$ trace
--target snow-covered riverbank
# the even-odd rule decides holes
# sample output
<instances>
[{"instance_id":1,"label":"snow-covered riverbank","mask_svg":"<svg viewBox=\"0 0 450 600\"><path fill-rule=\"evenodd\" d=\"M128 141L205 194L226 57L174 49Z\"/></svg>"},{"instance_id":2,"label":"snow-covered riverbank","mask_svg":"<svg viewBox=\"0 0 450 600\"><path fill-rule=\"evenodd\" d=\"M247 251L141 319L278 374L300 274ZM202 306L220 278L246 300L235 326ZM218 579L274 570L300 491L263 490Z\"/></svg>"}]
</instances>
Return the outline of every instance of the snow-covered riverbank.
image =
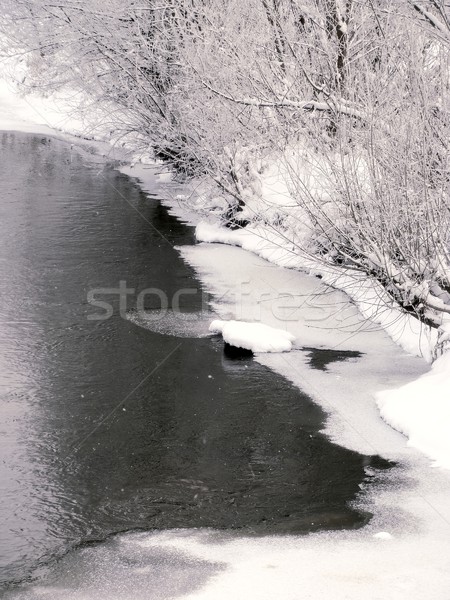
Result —
<instances>
[{"instance_id":1,"label":"snow-covered riverbank","mask_svg":"<svg viewBox=\"0 0 450 600\"><path fill-rule=\"evenodd\" d=\"M345 329L349 334L349 338L358 337L360 329L376 331L377 326L391 337L394 342L412 355L421 356L431 361L433 348L436 342L436 331L425 326L412 316L404 313L399 308L388 301L382 286L362 273L326 265L310 257L303 257L290 248L283 238L271 230L260 227L232 231L216 224L202 222L197 225L197 238L200 242L228 244L239 247L254 253L283 268L295 269L319 276L321 282L345 291L347 297L329 304L329 313L335 312L337 322L327 327L328 333L326 339L315 340L314 344L331 348L341 348L343 343L332 338L342 327L341 322L350 302L354 303L361 314L346 321ZM378 394L377 403L386 422L409 438L409 444L419 449L436 461L436 465L450 468L450 362L447 354L438 358L431 371L412 383L399 387L396 381L392 390ZM291 300L292 312L278 319L288 323L300 315L294 300L296 289L284 290L284 295ZM370 354L380 342L379 337L373 335L362 344ZM324 299L331 294L325 284L322 288ZM310 344L304 337L299 337L299 343L304 346ZM259 318L250 314L248 318Z\"/></svg>"},{"instance_id":2,"label":"snow-covered riverbank","mask_svg":"<svg viewBox=\"0 0 450 600\"><path fill-rule=\"evenodd\" d=\"M380 455L400 463L403 467L393 475L391 481L370 498L362 492L361 501L375 516L368 526L357 532L310 535L306 538L219 539L207 532L173 532L158 534L135 542L148 547L177 549L190 557L210 560L226 565L228 569L218 573L204 589L187 596L192 599L229 597L263 599L276 597L296 600L299 594L313 599L332 598L446 598L450 587L449 567L450 539L450 478L447 470L429 468L429 462L381 419L375 403L375 394L407 385L430 372L425 360L407 354L378 326L365 319L345 294L327 286L321 280L301 272L274 265L251 252L235 246L213 243L201 243L196 246L180 249L184 258L194 267L213 297L213 309L224 318L257 321L295 333L298 348L288 354L258 354L256 359L285 376L312 396L329 413L326 432L335 442L364 453ZM310 347L330 348L361 353L359 357L329 364L325 371L311 368ZM160 187L173 211L185 221L195 223L198 218L177 203L178 185L170 184ZM145 166L126 172L154 185L154 175Z\"/></svg>"},{"instance_id":3,"label":"snow-covered riverbank","mask_svg":"<svg viewBox=\"0 0 450 600\"><path fill-rule=\"evenodd\" d=\"M212 241L180 249L183 257L194 267L213 298L212 307L222 318L261 322L293 333L297 341L296 349L287 354L257 354L256 359L289 379L313 397L329 414L325 432L337 443L366 454L377 454L401 464L401 476L394 474L390 483L369 497L362 492L361 501L375 515L369 525L357 532L310 535L306 538L266 538L255 541L244 539L217 540L208 533L193 532L157 534L139 542L143 545L177 549L199 559L207 559L226 564L227 570L218 574L203 590L187 597L192 599L229 597L263 599L275 597L297 599L299 593L310 598L389 598L446 598L450 587L450 502L450 476L447 470L429 468L430 462L381 419L375 401L376 395L390 389L400 389L428 376L431 367L422 359L408 354L395 343L382 328L365 318L347 295L324 284L322 280L297 270L288 269L269 262L252 252L233 245L217 244ZM329 364L324 370L312 368L310 350L315 347L360 353L358 357ZM173 212L186 222L198 224L198 216L177 201L180 190L177 184L162 184L161 191ZM147 180L154 186L154 173L143 165L126 172L139 178L145 190ZM446 451L444 434L436 456ZM402 394L391 393L393 407Z\"/></svg>"},{"instance_id":4,"label":"snow-covered riverbank","mask_svg":"<svg viewBox=\"0 0 450 600\"><path fill-rule=\"evenodd\" d=\"M326 433L339 444L369 454L378 454L401 464L370 497L362 490L361 503L375 514L369 525L358 531L312 534L305 537L288 536L251 539L205 531L177 531L125 537L118 551L124 553L129 545L152 549L157 564L158 556L172 550L191 561L207 561L221 566L214 576L185 598L230 598L260 600L296 600L300 598L372 599L381 598L447 600L450 587L450 476L447 470L429 468L429 460L405 443L405 438L381 421L373 394L408 384L429 371L429 366L422 359L406 354L382 330L365 319L345 294L325 285L323 281L302 272L277 266L242 248L223 244L202 243L179 251L196 270L213 297L213 308L222 318L255 321L292 332L299 343L290 354L259 355L255 358L285 376L312 396L329 414ZM323 371L311 366L311 350L316 347L355 352L350 359L329 363ZM161 185L160 189L175 212L185 220L197 219L176 202L177 184ZM149 580L129 568L130 586L139 577L140 584L130 593L134 599L147 597L153 567L149 565ZM154 168L141 165L122 170L153 186L159 178ZM113 598L113 589L98 582L98 576L91 586L92 597ZM82 597L75 593L68 596L64 590L46 590L50 597ZM125 598L123 580L119 598ZM33 124L26 124L27 130L33 132ZM16 123L10 128L20 129Z\"/></svg>"},{"instance_id":5,"label":"snow-covered riverbank","mask_svg":"<svg viewBox=\"0 0 450 600\"><path fill-rule=\"evenodd\" d=\"M412 317L401 313L395 306L382 308L379 299L382 290L375 287L371 281L360 274L351 274L298 255L268 231L243 230L231 231L216 224L206 224L198 214L187 209L180 199L180 185L162 185L161 192L172 211L184 221L196 225L197 239L202 243L190 249L182 249L183 256L198 270L207 287L221 300L212 307L225 318L258 322L294 333L298 347L315 347L362 352L363 358L358 361L358 368L342 363L332 368L347 370L342 391L337 384L330 389L332 399L348 395L347 388L366 391L369 405L376 411L377 402L387 423L410 438L409 444L420 449L441 466L450 465L450 420L448 416L450 398L446 391L450 377L449 368L440 368L438 378L428 376L430 368L425 360L416 356L431 358L432 332L423 327ZM276 370L304 389L309 377L295 375L301 368L301 360L284 356L266 359L277 362ZM124 167L125 173L139 178L144 188L154 186L156 171L144 165L137 165L132 169ZM417 390L410 407L403 399L406 391ZM367 388L363 375L371 378L371 387ZM430 411L430 397L436 398ZM328 410L334 411L332 400ZM409 385L417 379L417 386Z\"/></svg>"}]
</instances>

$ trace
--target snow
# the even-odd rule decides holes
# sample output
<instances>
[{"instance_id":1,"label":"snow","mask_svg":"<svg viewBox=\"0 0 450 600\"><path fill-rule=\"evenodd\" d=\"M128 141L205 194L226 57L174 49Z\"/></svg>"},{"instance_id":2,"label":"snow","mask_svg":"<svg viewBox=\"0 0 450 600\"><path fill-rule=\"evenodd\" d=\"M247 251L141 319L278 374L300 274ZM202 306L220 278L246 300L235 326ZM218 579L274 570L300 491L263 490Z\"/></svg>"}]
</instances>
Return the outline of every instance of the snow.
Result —
<instances>
[{"instance_id":1,"label":"snow","mask_svg":"<svg viewBox=\"0 0 450 600\"><path fill-rule=\"evenodd\" d=\"M396 389L383 391L377 394L377 402L381 415L386 422L409 438L409 445L419 449L435 461L435 466L450 468L450 352L447 352L434 362L430 372L424 374L416 380Z\"/></svg>"},{"instance_id":2,"label":"snow","mask_svg":"<svg viewBox=\"0 0 450 600\"><path fill-rule=\"evenodd\" d=\"M424 541L424 546L419 545L419 536L411 534L400 540L377 539L367 535L326 534L301 538L225 539L206 533L180 532L177 537L170 532L138 541L143 548L154 547L176 549L185 555L221 564L229 568L220 570L203 589L195 591L185 596L186 600L219 600L233 598L237 600L271 600L275 598L287 600L302 598L317 600L351 600L355 599L376 600L387 598L394 600L411 600L415 598L426 598L430 600L446 600L450 581L448 556L441 556L437 563L429 563L429 551L435 557L436 550L446 551L445 534L437 535L435 549Z\"/></svg>"},{"instance_id":3,"label":"snow","mask_svg":"<svg viewBox=\"0 0 450 600\"><path fill-rule=\"evenodd\" d=\"M375 395L383 419L395 429L409 438L408 445L421 451L434 460L436 466L450 468L450 353L435 361L430 372L417 368L415 380L406 382L403 386L399 383L389 390L380 390L375 387L367 402L372 403ZM369 356L374 353L369 350L382 345L386 348L386 341L372 334L371 339L364 335L363 330L370 331L370 324L357 315L348 313L342 321L348 325L349 340L339 339L343 327L338 315L333 316L333 307L342 306L348 311L349 299L333 297L334 292L321 293L331 302L327 313L315 317L312 308L313 291L310 287L309 312L291 303L291 311L298 323L289 323L290 328L299 340L305 340L305 345L358 350ZM343 288L357 302L362 314L371 321L381 323L384 330L390 333L392 338L413 354L431 357L432 340L431 335L427 336L417 321L393 308L385 307L382 312L379 305L381 291L374 288L373 282L362 277L344 282L348 275L340 274L334 280L332 270L317 264L311 271L322 274L322 280ZM293 256L282 242L276 244L259 229L230 230L221 226L202 222L197 226L196 235L199 240L232 244L256 253L273 262L291 267L297 259L297 265L313 264L312 260ZM329 386L327 382L315 383L316 374L308 373L297 381L296 373L303 369L298 358L294 361L283 359L274 368L316 397L333 397L345 395L338 381ZM297 293L292 284L297 281L296 289L305 288L299 277L294 275L287 289L279 281L272 286L285 296L293 298ZM390 368L388 364L383 365L378 356L372 358L373 374L381 381L388 382L383 370ZM351 385L353 390L360 389L361 365ZM348 363L332 367L342 378L348 367ZM332 437L342 443L347 437L344 426L338 435L331 433ZM385 354L398 364L400 359L391 348ZM300 327L302 311L308 323L308 332ZM242 260L235 257L229 261L236 275L236 267ZM259 302L250 303L245 317L256 317L250 313ZM275 325L273 315L265 313L264 317L271 325ZM278 308L265 299L265 307L270 306L273 314ZM250 273L244 272L241 281L251 280ZM345 418L355 422L355 416L346 411ZM364 437L369 440L374 437L366 430ZM325 340L319 333L323 328L327 332ZM242 293L235 305L242 305L243 297ZM355 450L354 440L345 442ZM207 260L206 269L213 269L211 262ZM335 406L327 406L328 411L333 414ZM327 393L316 394L317 388ZM208 284L213 286L212 281L208 277ZM262 296L265 292L261 290L257 295ZM221 271L222 281L224 269L222 265ZM345 373L347 385L349 375ZM361 419L360 427L365 429ZM240 280L236 277L237 286Z\"/></svg>"},{"instance_id":4,"label":"snow","mask_svg":"<svg viewBox=\"0 0 450 600\"><path fill-rule=\"evenodd\" d=\"M219 333L223 336L224 341L233 346L250 350L255 353L264 352L290 352L296 337L287 331L271 327L261 323L252 323L232 320L226 321L218 320L214 320L209 327L209 331L213 333Z\"/></svg>"},{"instance_id":5,"label":"snow","mask_svg":"<svg viewBox=\"0 0 450 600\"><path fill-rule=\"evenodd\" d=\"M179 597L189 600L298 600L304 598L311 600L424 600L447 600L450 587L449 526L441 520L441 527L432 532L413 530L391 539L373 537L377 530L368 528L358 532L339 532L315 534L306 536L248 537L207 530L182 530L146 533L133 533L116 537L104 544L80 549L63 558L56 567L57 573L48 585L31 584L28 590L11 596L16 600L32 600L43 597L49 600L130 600L146 600L150 597L156 600Z\"/></svg>"},{"instance_id":6,"label":"snow","mask_svg":"<svg viewBox=\"0 0 450 600\"><path fill-rule=\"evenodd\" d=\"M184 258L194 267L212 296L214 311L226 319L256 320L274 327L287 327L304 346L342 350L358 350L362 355L349 361L334 362L324 371L312 368L306 347L290 353L257 354L255 360L282 374L307 393L327 412L328 417L324 433L337 443L366 454L378 454L401 465L384 484L374 487L370 496L363 487L360 497L361 506L374 515L368 525L357 531L315 533L305 536L246 538L205 531L167 532L135 540L145 548L164 548L176 550L196 560L207 560L225 567L200 589L186 595L187 600L218 599L233 597L237 599L268 600L275 597L285 600L296 600L300 591L305 598L346 600L392 598L396 600L447 599L450 585L450 473L442 469L430 469L428 460L380 418L374 399L375 392L404 386L430 371L424 360L407 354L387 336L383 330L364 318L345 294L300 271L278 267L237 246L202 243L180 249Z\"/></svg>"},{"instance_id":7,"label":"snow","mask_svg":"<svg viewBox=\"0 0 450 600\"><path fill-rule=\"evenodd\" d=\"M377 539L388 540L392 539L392 535L390 533L386 532L379 532L373 535L373 537Z\"/></svg>"},{"instance_id":8,"label":"snow","mask_svg":"<svg viewBox=\"0 0 450 600\"><path fill-rule=\"evenodd\" d=\"M430 362L437 339L437 333L410 315L404 313L388 297L381 285L359 272L352 271L323 262L313 256L300 252L295 243L284 234L276 231L271 227L260 225L250 225L242 229L232 230L215 223L201 221L196 228L196 237L198 241L234 245L254 253L274 264L291 269L302 270L320 277L322 281L338 289L344 290L348 297L357 305L359 310L364 317L379 325L389 334L392 339L409 353L423 357Z\"/></svg>"},{"instance_id":9,"label":"snow","mask_svg":"<svg viewBox=\"0 0 450 600\"><path fill-rule=\"evenodd\" d=\"M131 156L130 150L117 144L105 131L101 131L98 127L95 114L87 121L74 111L73 106L77 102L72 93L70 103L67 97L55 95L45 98L38 96L19 96L15 83L7 77L4 65L0 64L0 131L13 131L50 136L65 140L76 146L81 153L87 152L91 160L95 160L96 155L107 158L112 161L119 161L130 160Z\"/></svg>"},{"instance_id":10,"label":"snow","mask_svg":"<svg viewBox=\"0 0 450 600\"><path fill-rule=\"evenodd\" d=\"M0 130L12 130L29 131L35 133L55 133L54 129L80 135L84 129L84 125L81 120L69 115L69 108L61 99L34 97L22 97L18 95L13 82L1 78L2 75L0 71Z\"/></svg>"}]
</instances>

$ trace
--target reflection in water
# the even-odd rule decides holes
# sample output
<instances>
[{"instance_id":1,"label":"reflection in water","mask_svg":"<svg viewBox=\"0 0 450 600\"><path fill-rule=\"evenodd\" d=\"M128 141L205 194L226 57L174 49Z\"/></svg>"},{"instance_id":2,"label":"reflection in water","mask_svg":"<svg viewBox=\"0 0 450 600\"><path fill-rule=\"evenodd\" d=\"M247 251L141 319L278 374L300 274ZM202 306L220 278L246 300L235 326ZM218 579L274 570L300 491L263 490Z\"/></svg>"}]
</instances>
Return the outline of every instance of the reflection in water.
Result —
<instances>
[{"instance_id":1,"label":"reflection in water","mask_svg":"<svg viewBox=\"0 0 450 600\"><path fill-rule=\"evenodd\" d=\"M295 532L321 528L360 526L367 517L348 507L364 477L364 466L372 460L333 445L319 434L324 414L288 382L247 358L236 362L225 358L221 342L214 338L192 339L170 336L137 326L119 314L135 310L136 294L129 294L125 308L117 295L102 292L97 297L112 303L113 315L107 320L88 320L97 309L86 301L89 289L118 287L120 281L138 291L153 286L172 298L181 287L199 291L182 297L182 311L201 311L204 295L191 269L182 262L171 244L193 244L193 231L178 222L155 200L149 200L130 179L105 166L89 163L63 143L46 137L6 133L1 136L0 270L1 450L0 472L1 498L0 581L19 580L82 540L101 540L111 533L135 528L156 529L179 527L245 528L247 532ZM155 296L149 297L145 309L155 310Z\"/></svg>"}]
</instances>

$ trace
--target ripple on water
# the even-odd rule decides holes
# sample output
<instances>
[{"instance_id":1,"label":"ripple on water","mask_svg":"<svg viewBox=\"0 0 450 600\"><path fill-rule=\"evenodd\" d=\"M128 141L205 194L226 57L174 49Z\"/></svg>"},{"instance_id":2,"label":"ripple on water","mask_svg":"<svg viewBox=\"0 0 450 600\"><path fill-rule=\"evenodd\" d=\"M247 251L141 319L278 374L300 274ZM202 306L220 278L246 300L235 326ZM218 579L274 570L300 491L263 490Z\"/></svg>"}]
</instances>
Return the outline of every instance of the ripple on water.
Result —
<instances>
[{"instance_id":1,"label":"ripple on water","mask_svg":"<svg viewBox=\"0 0 450 600\"><path fill-rule=\"evenodd\" d=\"M150 331L160 334L173 336L181 338L194 338L211 337L212 335L209 331L209 325L217 316L214 312L206 310L194 312L184 312L169 309L165 310L137 311L129 311L127 314L127 319L134 324Z\"/></svg>"}]
</instances>

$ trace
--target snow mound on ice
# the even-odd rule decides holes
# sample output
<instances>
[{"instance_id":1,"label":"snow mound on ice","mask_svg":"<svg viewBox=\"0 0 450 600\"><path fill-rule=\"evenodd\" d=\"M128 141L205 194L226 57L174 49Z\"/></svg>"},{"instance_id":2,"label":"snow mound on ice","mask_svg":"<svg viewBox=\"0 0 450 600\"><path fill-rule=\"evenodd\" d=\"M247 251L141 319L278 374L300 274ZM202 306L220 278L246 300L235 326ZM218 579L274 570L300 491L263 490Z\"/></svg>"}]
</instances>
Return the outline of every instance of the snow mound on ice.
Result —
<instances>
[{"instance_id":1,"label":"snow mound on ice","mask_svg":"<svg viewBox=\"0 0 450 600\"><path fill-rule=\"evenodd\" d=\"M233 346L250 350L253 352L286 352L290 351L295 340L295 336L284 330L273 328L265 324L231 320L229 321L214 320L209 327L210 332L222 334L224 341Z\"/></svg>"},{"instance_id":2,"label":"snow mound on ice","mask_svg":"<svg viewBox=\"0 0 450 600\"><path fill-rule=\"evenodd\" d=\"M434 362L430 371L413 381L397 389L379 392L376 396L381 415L386 422L399 431L409 437L408 445L413 446L435 460L435 466L450 468L450 352L448 352Z\"/></svg>"}]
</instances>

